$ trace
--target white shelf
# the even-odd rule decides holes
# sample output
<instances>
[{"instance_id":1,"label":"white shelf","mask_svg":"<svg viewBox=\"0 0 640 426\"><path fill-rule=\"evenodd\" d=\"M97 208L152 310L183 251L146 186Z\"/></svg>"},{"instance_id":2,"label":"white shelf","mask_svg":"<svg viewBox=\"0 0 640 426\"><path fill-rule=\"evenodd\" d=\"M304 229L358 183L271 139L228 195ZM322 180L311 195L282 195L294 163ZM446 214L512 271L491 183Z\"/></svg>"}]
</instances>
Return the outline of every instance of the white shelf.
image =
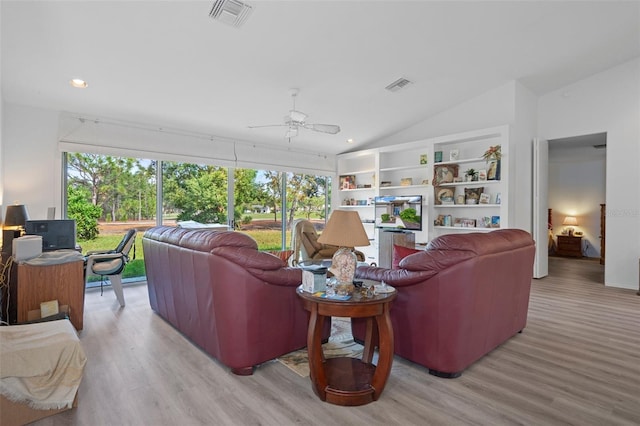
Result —
<instances>
[{"instance_id":1,"label":"white shelf","mask_svg":"<svg viewBox=\"0 0 640 426\"><path fill-rule=\"evenodd\" d=\"M420 184L422 185L407 185L401 186L403 185L395 186L386 186L380 187L380 191L395 189L401 189L420 188L426 188L430 185L424 185Z\"/></svg>"},{"instance_id":2,"label":"white shelf","mask_svg":"<svg viewBox=\"0 0 640 426\"><path fill-rule=\"evenodd\" d=\"M479 181L463 182L441 183L435 186L441 187L456 186L467 186L474 185L478 186L488 184L498 184L502 182L499 180L487 180L485 181Z\"/></svg>"},{"instance_id":3,"label":"white shelf","mask_svg":"<svg viewBox=\"0 0 640 426\"><path fill-rule=\"evenodd\" d=\"M365 170L360 170L345 172L341 172L340 175L341 176L355 175L362 174L366 174L375 173L375 169L363 169Z\"/></svg>"},{"instance_id":4,"label":"white shelf","mask_svg":"<svg viewBox=\"0 0 640 426\"><path fill-rule=\"evenodd\" d=\"M439 165L455 165L473 163L482 162L486 162L485 158L480 157L478 158L462 159L454 161L445 161L434 163L434 166Z\"/></svg>"},{"instance_id":5,"label":"white shelf","mask_svg":"<svg viewBox=\"0 0 640 426\"><path fill-rule=\"evenodd\" d=\"M376 189L372 187L373 188L364 188L346 189L340 189L340 192L356 192L371 191Z\"/></svg>"},{"instance_id":6,"label":"white shelf","mask_svg":"<svg viewBox=\"0 0 640 426\"><path fill-rule=\"evenodd\" d=\"M428 165L427 164L423 164L421 165L402 166L394 167L380 168L380 172L389 172L396 171L413 170L428 169Z\"/></svg>"}]
</instances>

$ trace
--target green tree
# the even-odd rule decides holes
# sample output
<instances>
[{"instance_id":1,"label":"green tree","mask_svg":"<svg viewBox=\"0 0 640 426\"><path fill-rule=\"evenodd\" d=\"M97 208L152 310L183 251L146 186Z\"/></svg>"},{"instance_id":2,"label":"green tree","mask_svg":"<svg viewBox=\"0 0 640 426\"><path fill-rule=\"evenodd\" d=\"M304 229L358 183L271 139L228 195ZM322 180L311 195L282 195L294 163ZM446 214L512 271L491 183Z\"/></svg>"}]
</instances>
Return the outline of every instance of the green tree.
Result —
<instances>
[{"instance_id":1,"label":"green tree","mask_svg":"<svg viewBox=\"0 0 640 426\"><path fill-rule=\"evenodd\" d=\"M82 240L91 240L96 238L98 234L98 219L102 214L101 208L92 204L90 200L91 196L90 191L83 187L78 187L68 186L67 190L68 204L68 217L76 220L76 225L77 237Z\"/></svg>"}]
</instances>

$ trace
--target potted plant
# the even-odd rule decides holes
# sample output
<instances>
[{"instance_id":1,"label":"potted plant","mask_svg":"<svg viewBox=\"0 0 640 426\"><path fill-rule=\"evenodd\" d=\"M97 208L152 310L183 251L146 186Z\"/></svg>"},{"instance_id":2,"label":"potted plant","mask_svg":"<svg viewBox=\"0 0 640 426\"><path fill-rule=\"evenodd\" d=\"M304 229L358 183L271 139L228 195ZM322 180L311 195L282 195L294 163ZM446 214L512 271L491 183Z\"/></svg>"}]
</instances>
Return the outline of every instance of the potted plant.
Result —
<instances>
[{"instance_id":1,"label":"potted plant","mask_svg":"<svg viewBox=\"0 0 640 426\"><path fill-rule=\"evenodd\" d=\"M468 182L477 180L477 172L475 169L471 168L465 172L465 181L467 181Z\"/></svg>"},{"instance_id":2,"label":"potted plant","mask_svg":"<svg viewBox=\"0 0 640 426\"><path fill-rule=\"evenodd\" d=\"M418 216L416 210L412 208L408 208L400 212L400 217L406 229L419 229L421 222L421 216Z\"/></svg>"}]
</instances>

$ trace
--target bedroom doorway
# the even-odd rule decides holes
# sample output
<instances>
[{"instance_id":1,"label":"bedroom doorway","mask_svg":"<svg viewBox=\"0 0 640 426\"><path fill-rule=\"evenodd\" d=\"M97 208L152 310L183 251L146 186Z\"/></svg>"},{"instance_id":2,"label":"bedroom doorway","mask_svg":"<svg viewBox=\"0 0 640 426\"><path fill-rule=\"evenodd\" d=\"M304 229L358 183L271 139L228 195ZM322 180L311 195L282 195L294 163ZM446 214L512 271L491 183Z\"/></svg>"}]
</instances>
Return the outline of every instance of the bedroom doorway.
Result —
<instances>
[{"instance_id":1,"label":"bedroom doorway","mask_svg":"<svg viewBox=\"0 0 640 426\"><path fill-rule=\"evenodd\" d=\"M567 258L570 262L581 261L592 261L604 266L606 221L606 146L607 134L599 133L549 140L548 161L548 207L550 212L548 222L550 256Z\"/></svg>"}]
</instances>

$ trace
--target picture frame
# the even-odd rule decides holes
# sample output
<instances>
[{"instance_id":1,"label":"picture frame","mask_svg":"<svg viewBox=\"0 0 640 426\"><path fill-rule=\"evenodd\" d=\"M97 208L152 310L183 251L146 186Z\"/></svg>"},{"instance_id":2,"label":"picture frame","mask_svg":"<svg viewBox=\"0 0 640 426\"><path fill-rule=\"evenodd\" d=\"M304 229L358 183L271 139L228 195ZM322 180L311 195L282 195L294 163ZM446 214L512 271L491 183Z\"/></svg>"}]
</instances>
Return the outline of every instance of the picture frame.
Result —
<instances>
[{"instance_id":1,"label":"picture frame","mask_svg":"<svg viewBox=\"0 0 640 426\"><path fill-rule=\"evenodd\" d=\"M478 181L487 181L487 171L484 169L482 169L478 171Z\"/></svg>"},{"instance_id":2,"label":"picture frame","mask_svg":"<svg viewBox=\"0 0 640 426\"><path fill-rule=\"evenodd\" d=\"M500 180L500 160L497 160L493 159L495 160L490 160L488 163L487 176L487 180Z\"/></svg>"},{"instance_id":3,"label":"picture frame","mask_svg":"<svg viewBox=\"0 0 640 426\"><path fill-rule=\"evenodd\" d=\"M454 164L450 164L446 165L438 165L434 166L434 172L433 185L437 186L444 183L453 183L456 176L458 176L458 165Z\"/></svg>"},{"instance_id":4,"label":"picture frame","mask_svg":"<svg viewBox=\"0 0 640 426\"><path fill-rule=\"evenodd\" d=\"M454 226L456 227L471 228L475 228L476 226L476 221L475 219L461 218L456 218L454 221Z\"/></svg>"},{"instance_id":5,"label":"picture frame","mask_svg":"<svg viewBox=\"0 0 640 426\"><path fill-rule=\"evenodd\" d=\"M435 151L434 154L434 162L437 163L442 162L443 154L443 152L441 151Z\"/></svg>"},{"instance_id":6,"label":"picture frame","mask_svg":"<svg viewBox=\"0 0 640 426\"><path fill-rule=\"evenodd\" d=\"M345 190L356 189L356 179L355 175L341 175L339 178L340 188L341 190Z\"/></svg>"},{"instance_id":7,"label":"picture frame","mask_svg":"<svg viewBox=\"0 0 640 426\"><path fill-rule=\"evenodd\" d=\"M496 195L495 204L501 204L501 193L497 193Z\"/></svg>"},{"instance_id":8,"label":"picture frame","mask_svg":"<svg viewBox=\"0 0 640 426\"><path fill-rule=\"evenodd\" d=\"M454 204L455 188L453 187L434 187L434 201L436 205Z\"/></svg>"},{"instance_id":9,"label":"picture frame","mask_svg":"<svg viewBox=\"0 0 640 426\"><path fill-rule=\"evenodd\" d=\"M410 186L414 183L413 182L412 178L401 178L400 182L400 186Z\"/></svg>"},{"instance_id":10,"label":"picture frame","mask_svg":"<svg viewBox=\"0 0 640 426\"><path fill-rule=\"evenodd\" d=\"M482 193L480 196L479 200L479 204L490 204L491 199L491 195L488 193Z\"/></svg>"},{"instance_id":11,"label":"picture frame","mask_svg":"<svg viewBox=\"0 0 640 426\"><path fill-rule=\"evenodd\" d=\"M451 149L449 154L450 156L450 161L457 161L459 157L459 149L455 148L453 149Z\"/></svg>"},{"instance_id":12,"label":"picture frame","mask_svg":"<svg viewBox=\"0 0 640 426\"><path fill-rule=\"evenodd\" d=\"M500 228L500 216L492 216L491 219L491 228Z\"/></svg>"},{"instance_id":13,"label":"picture frame","mask_svg":"<svg viewBox=\"0 0 640 426\"><path fill-rule=\"evenodd\" d=\"M485 216L480 219L479 227L486 228L490 228L491 226L491 217L487 216Z\"/></svg>"},{"instance_id":14,"label":"picture frame","mask_svg":"<svg viewBox=\"0 0 640 426\"><path fill-rule=\"evenodd\" d=\"M428 155L426 154L421 154L420 157L420 164L422 165L426 165L428 162Z\"/></svg>"},{"instance_id":15,"label":"picture frame","mask_svg":"<svg viewBox=\"0 0 640 426\"><path fill-rule=\"evenodd\" d=\"M484 187L474 187L472 188L464 188L465 198L465 203L468 205L474 205L479 204L480 197L481 195L484 191Z\"/></svg>"}]
</instances>

